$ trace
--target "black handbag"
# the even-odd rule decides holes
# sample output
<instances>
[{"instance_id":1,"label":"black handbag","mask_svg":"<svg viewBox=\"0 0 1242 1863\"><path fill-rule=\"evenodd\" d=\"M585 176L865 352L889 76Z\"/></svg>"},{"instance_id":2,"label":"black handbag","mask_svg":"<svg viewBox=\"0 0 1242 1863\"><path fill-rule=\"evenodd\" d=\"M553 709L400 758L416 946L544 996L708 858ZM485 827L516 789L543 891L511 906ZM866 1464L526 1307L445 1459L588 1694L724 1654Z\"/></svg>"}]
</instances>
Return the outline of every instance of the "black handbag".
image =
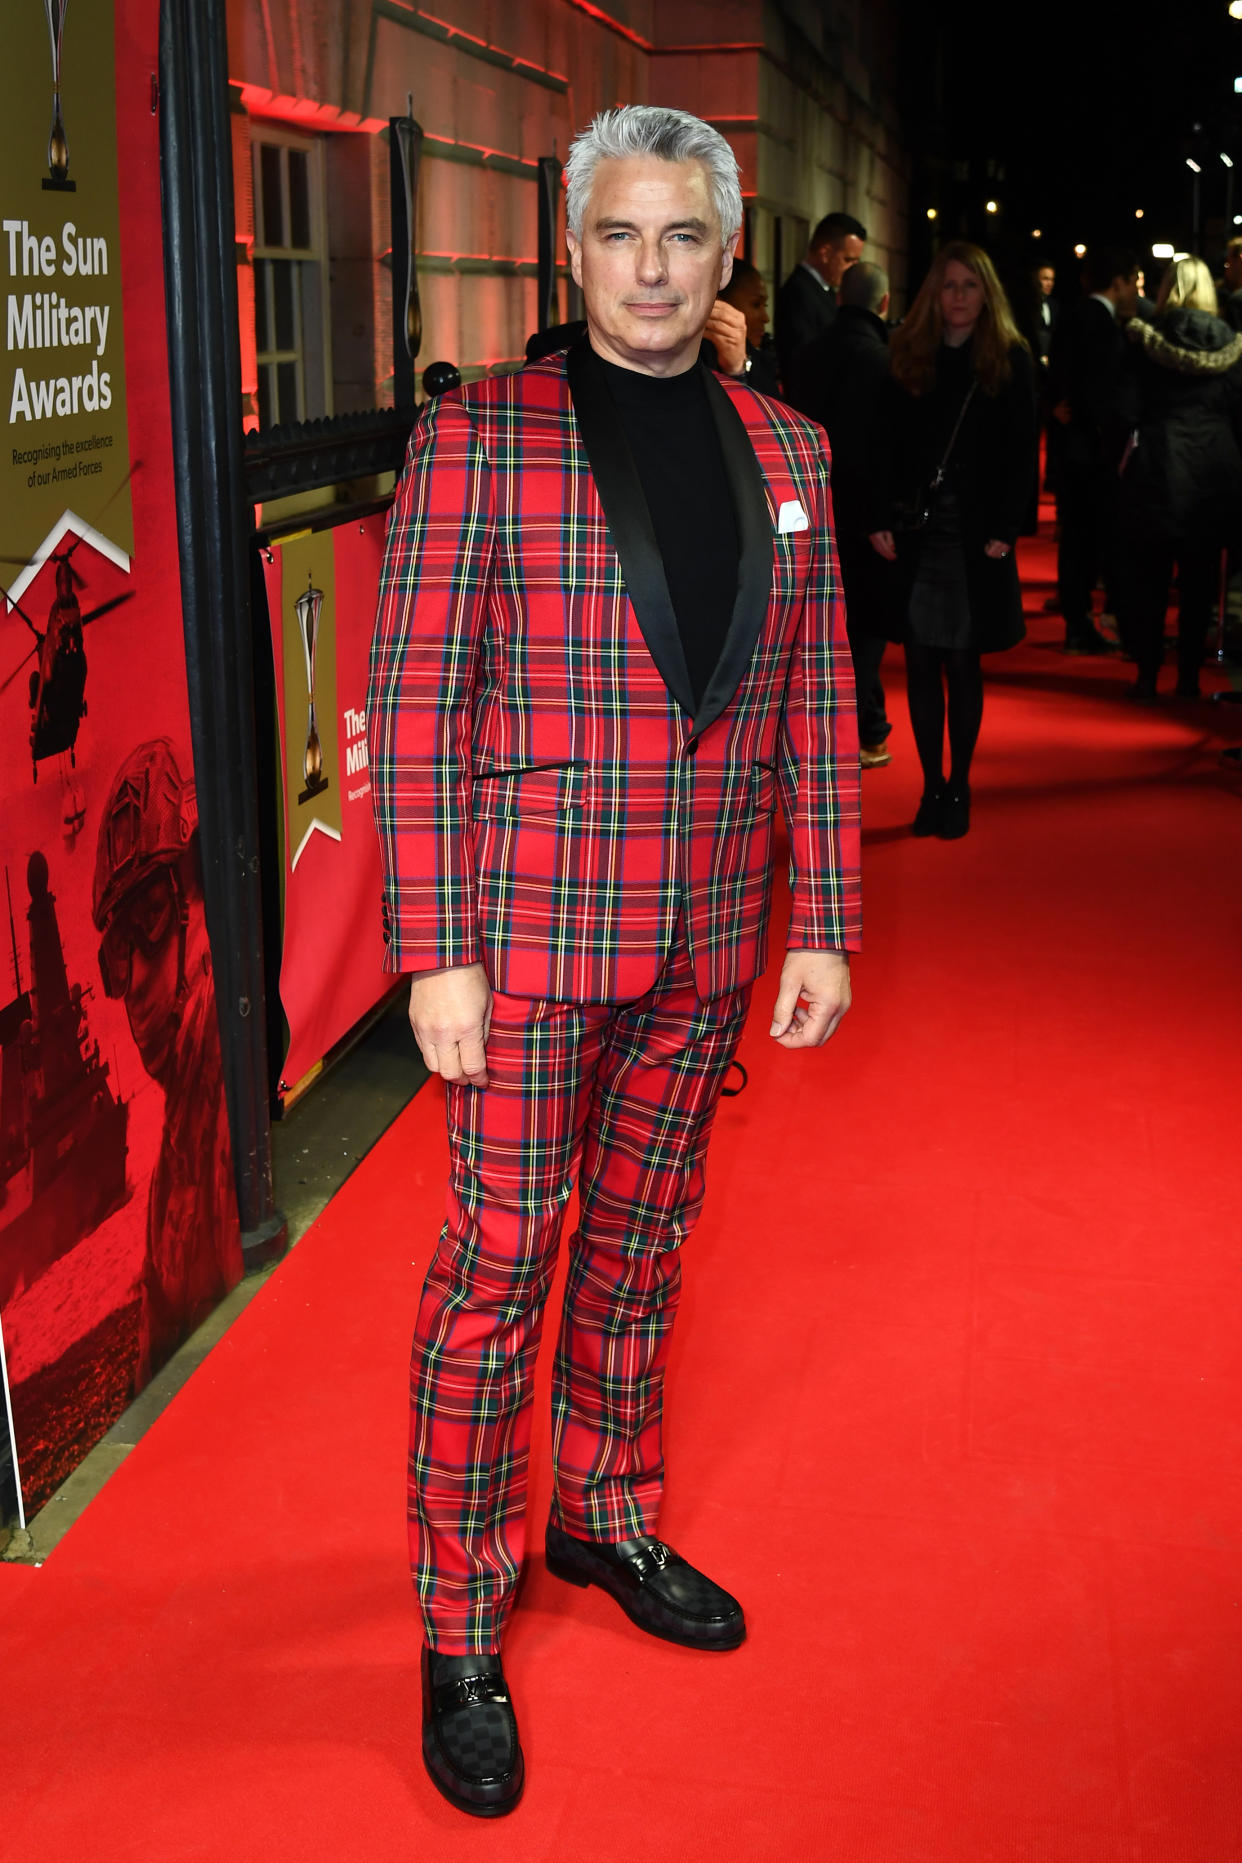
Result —
<instances>
[{"instance_id":1,"label":"black handbag","mask_svg":"<svg viewBox=\"0 0 1242 1863\"><path fill-rule=\"evenodd\" d=\"M936 500L945 478L951 455L964 419L978 386L977 378L971 382L964 398L940 464L933 478L910 499L895 501L893 531L899 533L919 532L926 527L934 511Z\"/></svg>"}]
</instances>

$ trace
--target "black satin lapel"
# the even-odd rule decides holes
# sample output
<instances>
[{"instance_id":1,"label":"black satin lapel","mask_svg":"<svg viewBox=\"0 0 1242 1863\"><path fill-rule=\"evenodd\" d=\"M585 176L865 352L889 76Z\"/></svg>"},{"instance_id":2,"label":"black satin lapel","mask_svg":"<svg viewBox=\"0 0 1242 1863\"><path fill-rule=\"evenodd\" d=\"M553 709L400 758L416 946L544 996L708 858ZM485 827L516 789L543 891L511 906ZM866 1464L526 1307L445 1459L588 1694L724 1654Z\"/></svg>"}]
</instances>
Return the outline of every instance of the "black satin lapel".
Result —
<instances>
[{"instance_id":1,"label":"black satin lapel","mask_svg":"<svg viewBox=\"0 0 1242 1863\"><path fill-rule=\"evenodd\" d=\"M655 664L673 697L687 714L694 713L693 695L675 616L645 496L611 396L588 341L584 338L568 351L566 370L573 409L596 487L639 626Z\"/></svg>"},{"instance_id":2,"label":"black satin lapel","mask_svg":"<svg viewBox=\"0 0 1242 1863\"><path fill-rule=\"evenodd\" d=\"M738 588L730 624L720 656L693 723L696 736L722 714L734 696L753 654L770 605L772 591L774 522L767 495L766 484L745 425L732 400L709 369L704 369L709 403L721 444L726 474L733 499L740 549Z\"/></svg>"}]
</instances>

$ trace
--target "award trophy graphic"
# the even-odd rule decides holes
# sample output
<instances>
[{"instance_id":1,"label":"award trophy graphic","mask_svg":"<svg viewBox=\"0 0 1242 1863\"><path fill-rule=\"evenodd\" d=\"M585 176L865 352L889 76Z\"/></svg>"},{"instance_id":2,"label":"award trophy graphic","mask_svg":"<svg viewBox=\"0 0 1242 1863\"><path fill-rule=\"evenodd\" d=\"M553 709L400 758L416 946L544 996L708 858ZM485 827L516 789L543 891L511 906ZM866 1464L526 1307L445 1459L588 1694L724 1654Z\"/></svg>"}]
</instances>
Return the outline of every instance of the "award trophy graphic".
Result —
<instances>
[{"instance_id":1,"label":"award trophy graphic","mask_svg":"<svg viewBox=\"0 0 1242 1863\"><path fill-rule=\"evenodd\" d=\"M44 190L76 191L76 184L69 176L69 159L67 139L61 109L61 84L62 46L68 0L42 0L49 33L53 84L53 117L48 146L48 165L51 177L42 181Z\"/></svg>"},{"instance_id":2,"label":"award trophy graphic","mask_svg":"<svg viewBox=\"0 0 1242 1863\"><path fill-rule=\"evenodd\" d=\"M294 606L298 619L299 637L304 650L309 707L307 736L303 758L303 770L306 786L297 796L300 806L329 788L329 780L323 773L323 758L316 717L316 657L320 622L324 598L323 591L314 587L308 575L308 587L295 601Z\"/></svg>"}]
</instances>

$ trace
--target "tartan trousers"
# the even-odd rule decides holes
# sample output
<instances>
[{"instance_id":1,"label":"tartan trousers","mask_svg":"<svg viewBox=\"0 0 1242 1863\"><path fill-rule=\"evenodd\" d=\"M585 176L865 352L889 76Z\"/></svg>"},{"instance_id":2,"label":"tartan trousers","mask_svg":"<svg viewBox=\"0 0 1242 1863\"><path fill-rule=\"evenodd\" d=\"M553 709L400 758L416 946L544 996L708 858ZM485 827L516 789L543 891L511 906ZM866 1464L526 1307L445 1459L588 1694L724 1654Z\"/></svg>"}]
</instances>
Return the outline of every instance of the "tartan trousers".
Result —
<instances>
[{"instance_id":1,"label":"tartan trousers","mask_svg":"<svg viewBox=\"0 0 1242 1863\"><path fill-rule=\"evenodd\" d=\"M743 1029L752 986L703 1002L697 998L682 928L653 989L633 1003L600 1005L527 1000L496 993L487 1051L488 1087L447 1087L450 1169L447 1219L423 1289L412 1354L408 1491L411 1564L430 1646L451 1655L496 1650L512 1604L524 1552L533 1372L564 1212L578 1168L580 1214L573 1237L553 1380L554 1519L576 1537L611 1541L654 1532L663 1484L662 1387L680 1289L680 1245L698 1218L704 1194L704 1157L720 1094Z\"/></svg>"}]
</instances>

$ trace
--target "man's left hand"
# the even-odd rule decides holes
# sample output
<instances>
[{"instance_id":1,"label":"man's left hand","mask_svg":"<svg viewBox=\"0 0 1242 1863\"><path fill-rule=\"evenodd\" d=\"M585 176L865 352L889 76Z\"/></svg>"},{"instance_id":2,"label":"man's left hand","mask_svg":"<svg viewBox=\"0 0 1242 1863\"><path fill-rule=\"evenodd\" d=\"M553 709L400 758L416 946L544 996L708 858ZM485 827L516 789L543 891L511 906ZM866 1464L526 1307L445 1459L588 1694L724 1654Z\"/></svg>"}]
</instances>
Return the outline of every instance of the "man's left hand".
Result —
<instances>
[{"instance_id":1,"label":"man's left hand","mask_svg":"<svg viewBox=\"0 0 1242 1863\"><path fill-rule=\"evenodd\" d=\"M791 1049L810 1049L824 1044L834 1033L852 1003L849 958L843 953L798 949L786 952L770 1033L780 1046Z\"/></svg>"},{"instance_id":2,"label":"man's left hand","mask_svg":"<svg viewBox=\"0 0 1242 1863\"><path fill-rule=\"evenodd\" d=\"M720 371L726 375L739 376L743 373L746 360L746 318L742 312L724 300L719 298L714 301L703 335L715 346Z\"/></svg>"}]
</instances>

